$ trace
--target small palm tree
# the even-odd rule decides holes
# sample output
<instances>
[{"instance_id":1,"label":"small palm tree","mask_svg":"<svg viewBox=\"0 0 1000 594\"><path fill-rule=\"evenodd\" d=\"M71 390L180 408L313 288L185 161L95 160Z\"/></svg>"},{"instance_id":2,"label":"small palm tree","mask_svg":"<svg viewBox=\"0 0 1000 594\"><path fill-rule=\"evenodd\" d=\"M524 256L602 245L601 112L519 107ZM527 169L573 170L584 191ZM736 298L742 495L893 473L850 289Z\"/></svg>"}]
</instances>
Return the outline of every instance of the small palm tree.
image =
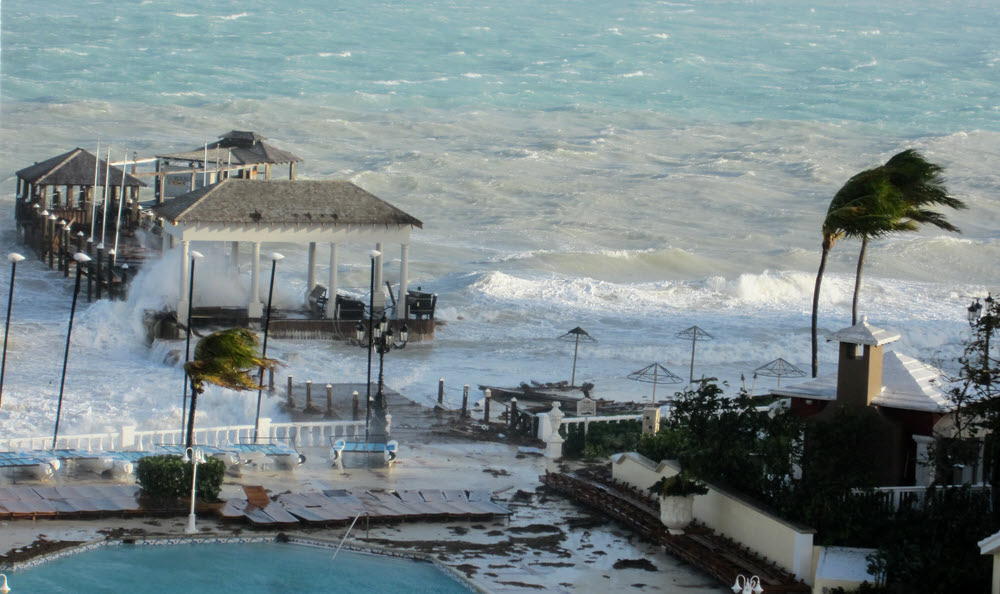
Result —
<instances>
[{"instance_id":1,"label":"small palm tree","mask_svg":"<svg viewBox=\"0 0 1000 594\"><path fill-rule=\"evenodd\" d=\"M254 378L260 369L274 369L278 364L277 360L260 357L259 342L255 333L245 328L232 328L210 334L201 340L196 346L193 360L185 364L185 370L188 375L192 392L187 430L186 447L193 447L193 440L197 397L205 391L207 383L238 391L256 390L261 387Z\"/></svg>"}]
</instances>

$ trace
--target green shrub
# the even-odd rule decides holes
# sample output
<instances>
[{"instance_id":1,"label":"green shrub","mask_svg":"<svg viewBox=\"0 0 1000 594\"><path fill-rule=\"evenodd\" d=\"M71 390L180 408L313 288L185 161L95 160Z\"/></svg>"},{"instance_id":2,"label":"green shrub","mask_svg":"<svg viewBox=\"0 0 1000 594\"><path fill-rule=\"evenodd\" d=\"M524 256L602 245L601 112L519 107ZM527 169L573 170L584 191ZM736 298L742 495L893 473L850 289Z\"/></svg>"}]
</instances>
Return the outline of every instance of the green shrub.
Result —
<instances>
[{"instance_id":1,"label":"green shrub","mask_svg":"<svg viewBox=\"0 0 1000 594\"><path fill-rule=\"evenodd\" d=\"M638 446L641 430L641 421L624 421L615 423L601 422L592 422L584 435L584 424L578 423L561 427L561 434L565 439L563 450L565 456L571 458L603 458L619 452L634 451Z\"/></svg>"},{"instance_id":2,"label":"green shrub","mask_svg":"<svg viewBox=\"0 0 1000 594\"><path fill-rule=\"evenodd\" d=\"M192 476L192 464L184 462L179 455L158 455L143 458L139 460L136 471L137 480L146 496L155 499L174 499L190 495ZM196 492L199 498L206 501L217 502L225 471L225 463L216 458L209 457L198 467Z\"/></svg>"}]
</instances>

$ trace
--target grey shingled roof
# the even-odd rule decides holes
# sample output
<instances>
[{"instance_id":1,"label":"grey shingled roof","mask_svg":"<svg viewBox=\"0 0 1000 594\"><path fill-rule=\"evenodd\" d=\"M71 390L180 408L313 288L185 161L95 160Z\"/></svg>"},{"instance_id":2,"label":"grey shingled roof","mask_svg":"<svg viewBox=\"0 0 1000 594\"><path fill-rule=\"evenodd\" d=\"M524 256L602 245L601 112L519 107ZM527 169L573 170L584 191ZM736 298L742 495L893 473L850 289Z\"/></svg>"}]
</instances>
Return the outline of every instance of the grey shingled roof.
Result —
<instances>
[{"instance_id":1,"label":"grey shingled roof","mask_svg":"<svg viewBox=\"0 0 1000 594\"><path fill-rule=\"evenodd\" d=\"M255 225L410 225L422 228L421 221L348 181L320 180L252 180L231 178L167 201L152 209L155 214L173 223L213 223Z\"/></svg>"},{"instance_id":2,"label":"grey shingled roof","mask_svg":"<svg viewBox=\"0 0 1000 594\"><path fill-rule=\"evenodd\" d=\"M63 185L90 186L94 185L95 165L97 158L91 153L79 147L65 153L22 169L16 172L16 176L31 183L42 185ZM111 167L110 176L111 186L121 186L123 171L119 168ZM131 175L125 173L125 186L130 187L146 187L145 183ZM107 161L100 160L98 179L98 186L105 186L105 177L107 169Z\"/></svg>"},{"instance_id":3,"label":"grey shingled roof","mask_svg":"<svg viewBox=\"0 0 1000 594\"><path fill-rule=\"evenodd\" d=\"M208 144L208 162L212 163L244 165L267 164L281 164L303 162L301 158L291 153L262 142L266 138L254 132L233 130L222 135L218 141ZM157 155L158 158L193 161L200 163L205 161L205 147L177 153Z\"/></svg>"}]
</instances>

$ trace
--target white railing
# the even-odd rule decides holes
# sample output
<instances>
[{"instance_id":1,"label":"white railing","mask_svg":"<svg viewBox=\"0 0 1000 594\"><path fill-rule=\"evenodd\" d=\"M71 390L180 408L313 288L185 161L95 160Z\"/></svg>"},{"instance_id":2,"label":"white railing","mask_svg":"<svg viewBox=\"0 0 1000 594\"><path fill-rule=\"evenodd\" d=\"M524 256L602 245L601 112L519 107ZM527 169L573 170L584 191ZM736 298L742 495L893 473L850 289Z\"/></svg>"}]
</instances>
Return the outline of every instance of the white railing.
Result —
<instances>
[{"instance_id":1,"label":"white railing","mask_svg":"<svg viewBox=\"0 0 1000 594\"><path fill-rule=\"evenodd\" d=\"M641 421L642 414L626 414L625 415L601 416L565 417L561 419L560 427L578 424L583 424L586 431L591 423L618 423L626 421ZM550 420L549 413L538 413L539 421L537 435L539 439L546 440L552 432L552 424Z\"/></svg>"},{"instance_id":2,"label":"white railing","mask_svg":"<svg viewBox=\"0 0 1000 594\"><path fill-rule=\"evenodd\" d=\"M903 502L918 508L922 508L926 503L927 493L930 487L922 486L904 486L900 487L878 487L873 489L884 498L884 502L894 510L898 510ZM969 485L970 492L974 494L990 492L990 485ZM939 493L944 489L955 488L959 488L963 485L948 485L936 487L935 491Z\"/></svg>"},{"instance_id":3,"label":"white railing","mask_svg":"<svg viewBox=\"0 0 1000 594\"><path fill-rule=\"evenodd\" d=\"M262 418L260 422L261 442L280 443L294 447L324 446L330 444L332 438L356 438L364 434L365 421L314 421L272 423L270 419ZM117 431L95 434L64 435L59 437L57 449L74 449L88 451L112 451L149 450L159 445L177 445L182 443L180 429L145 430L139 431L133 426L123 426ZM221 446L240 443L252 443L254 435L254 425L236 425L219 427L199 428L194 431L195 443L199 445ZM51 437L22 437L0 440L0 450L12 451L53 449Z\"/></svg>"}]
</instances>

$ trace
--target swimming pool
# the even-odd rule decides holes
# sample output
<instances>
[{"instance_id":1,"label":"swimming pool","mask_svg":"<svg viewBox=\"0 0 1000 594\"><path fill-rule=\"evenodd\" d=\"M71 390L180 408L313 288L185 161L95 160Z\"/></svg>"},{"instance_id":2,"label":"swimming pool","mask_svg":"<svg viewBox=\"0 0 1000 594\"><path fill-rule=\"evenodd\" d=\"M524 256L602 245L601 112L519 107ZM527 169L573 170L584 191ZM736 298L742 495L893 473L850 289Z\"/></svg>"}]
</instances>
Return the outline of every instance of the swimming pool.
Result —
<instances>
[{"instance_id":1,"label":"swimming pool","mask_svg":"<svg viewBox=\"0 0 1000 594\"><path fill-rule=\"evenodd\" d=\"M12 594L45 593L107 593L200 592L244 594L248 592L294 592L298 594L317 592L355 592L368 594L388 592L469 593L469 589L430 563L404 559L365 554L342 550L334 561L332 549L278 543L255 543L251 544L182 544L170 546L139 546L135 545L107 546L54 560L29 569L7 573Z\"/></svg>"}]
</instances>

